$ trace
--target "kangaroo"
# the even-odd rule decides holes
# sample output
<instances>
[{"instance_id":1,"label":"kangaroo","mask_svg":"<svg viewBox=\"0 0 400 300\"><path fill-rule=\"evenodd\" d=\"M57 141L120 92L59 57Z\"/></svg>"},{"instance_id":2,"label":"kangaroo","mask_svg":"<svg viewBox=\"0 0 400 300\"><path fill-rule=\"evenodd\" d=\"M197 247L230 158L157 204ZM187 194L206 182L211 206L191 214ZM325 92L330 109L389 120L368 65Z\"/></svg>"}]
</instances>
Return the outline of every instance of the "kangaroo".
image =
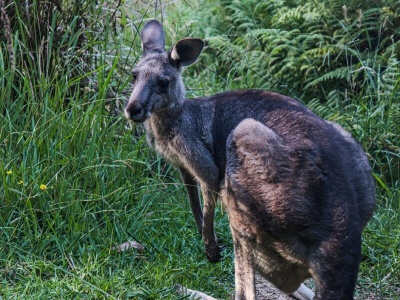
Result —
<instances>
[{"instance_id":1,"label":"kangaroo","mask_svg":"<svg viewBox=\"0 0 400 300\"><path fill-rule=\"evenodd\" d=\"M353 299L361 252L361 234L375 207L375 187L366 155L354 139L341 126L323 120L297 101L289 97L275 93L257 90L244 90L220 93L207 97L186 100L181 74L182 68L193 64L201 53L205 43L201 39L187 38L176 42L169 51L165 51L165 36L162 25L154 19L145 25L141 33L143 56L133 70L134 88L125 109L125 115L131 121L144 123L148 142L168 161L179 169L186 188L197 228L204 241L206 255L211 262L218 262L222 256L214 231L214 213L216 201L219 195L228 215L234 243L235 263L235 299L255 299L255 275L256 271L284 292L295 295L299 299ZM315 280L315 295L301 283L310 276ZM200 202L199 186L203 196L203 209Z\"/></svg>"}]
</instances>

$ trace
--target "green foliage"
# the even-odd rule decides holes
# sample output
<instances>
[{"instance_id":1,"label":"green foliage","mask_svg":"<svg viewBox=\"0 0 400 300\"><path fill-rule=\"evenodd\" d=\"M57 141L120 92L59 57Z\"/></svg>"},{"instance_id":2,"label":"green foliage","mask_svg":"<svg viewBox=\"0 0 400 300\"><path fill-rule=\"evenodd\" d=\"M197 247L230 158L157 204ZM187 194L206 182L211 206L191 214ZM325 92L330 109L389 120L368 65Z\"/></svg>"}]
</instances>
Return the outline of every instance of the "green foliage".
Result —
<instances>
[{"instance_id":1,"label":"green foliage","mask_svg":"<svg viewBox=\"0 0 400 300\"><path fill-rule=\"evenodd\" d=\"M0 299L126 299L180 299L173 288L177 283L222 295L229 293L224 285L215 289L214 280L232 283L230 261L216 266L207 263L183 190L172 169L147 148L140 126L134 126L131 131L120 109L131 89L129 71L141 52L137 31L147 13L159 13L151 3L142 7L121 1L4 1L0 2L2 13L1 23L8 19L8 27L0 27L0 285ZM136 240L144 246L144 252L134 249L119 253L112 248L129 240ZM229 231L221 235L225 241L229 241ZM220 222L226 228L226 218L222 217Z\"/></svg>"},{"instance_id":2,"label":"green foliage","mask_svg":"<svg viewBox=\"0 0 400 300\"><path fill-rule=\"evenodd\" d=\"M388 60L394 54L398 59L399 39L399 31L391 25L399 22L398 13L400 6L398 1L375 2L362 6L353 1L348 7L336 1L279 1L275 0L263 1L226 1L220 0L210 8L210 1L197 1L179 17L199 20L193 28L193 34L210 38L210 53L218 60L216 70L223 77L228 74L235 80L239 81L246 76L251 76L254 87L278 90L306 100L317 98L322 99L333 89L352 92L359 91L369 71L379 74L388 67ZM225 11L214 23L213 7ZM215 28L211 36L208 28ZM248 82L244 82L242 87L248 87Z\"/></svg>"}]
</instances>

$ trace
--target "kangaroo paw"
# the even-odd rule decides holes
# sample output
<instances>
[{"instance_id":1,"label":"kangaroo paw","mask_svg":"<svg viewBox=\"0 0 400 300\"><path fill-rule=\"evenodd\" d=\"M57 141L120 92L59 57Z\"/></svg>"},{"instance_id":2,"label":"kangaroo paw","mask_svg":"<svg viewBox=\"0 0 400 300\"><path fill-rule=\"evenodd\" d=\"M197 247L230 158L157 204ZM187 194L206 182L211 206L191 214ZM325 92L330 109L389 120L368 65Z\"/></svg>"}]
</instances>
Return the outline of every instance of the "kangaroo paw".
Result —
<instances>
[{"instance_id":1,"label":"kangaroo paw","mask_svg":"<svg viewBox=\"0 0 400 300\"><path fill-rule=\"evenodd\" d=\"M208 259L211 263L216 263L221 261L223 256L222 255L221 253L222 251L225 247L224 245L222 246L217 245L216 247L206 247L205 251Z\"/></svg>"}]
</instances>

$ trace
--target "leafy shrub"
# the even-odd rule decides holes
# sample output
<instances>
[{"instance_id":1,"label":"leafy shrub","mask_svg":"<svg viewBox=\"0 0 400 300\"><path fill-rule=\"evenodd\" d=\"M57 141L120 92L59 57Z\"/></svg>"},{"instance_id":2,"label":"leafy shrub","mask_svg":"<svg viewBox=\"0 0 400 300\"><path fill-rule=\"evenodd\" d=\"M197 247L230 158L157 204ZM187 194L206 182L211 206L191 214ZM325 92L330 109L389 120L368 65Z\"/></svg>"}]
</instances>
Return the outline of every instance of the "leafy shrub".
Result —
<instances>
[{"instance_id":1,"label":"leafy shrub","mask_svg":"<svg viewBox=\"0 0 400 300\"><path fill-rule=\"evenodd\" d=\"M192 4L195 8L188 9L179 17L198 20L192 34L209 37L210 49L218 60L217 70L222 77L228 74L235 80L247 75L252 78L253 86L280 90L305 99L324 98L331 90L348 91L358 91L370 73L381 74L393 60L398 58L400 47L399 41L400 33L394 25L399 23L400 4L396 1L382 1L362 3L352 1L348 7L337 1L257 1L253 0L239 1L222 1L199 1ZM222 15L216 14L214 10L223 11Z\"/></svg>"}]
</instances>

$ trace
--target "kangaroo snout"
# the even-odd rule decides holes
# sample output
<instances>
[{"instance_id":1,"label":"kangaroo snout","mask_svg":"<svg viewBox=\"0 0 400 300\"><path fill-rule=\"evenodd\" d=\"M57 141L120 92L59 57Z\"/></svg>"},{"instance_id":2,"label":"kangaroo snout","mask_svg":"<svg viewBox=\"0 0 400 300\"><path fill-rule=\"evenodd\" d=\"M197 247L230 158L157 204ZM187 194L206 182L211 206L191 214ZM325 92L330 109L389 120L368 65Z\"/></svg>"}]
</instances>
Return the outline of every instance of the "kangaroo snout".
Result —
<instances>
[{"instance_id":1,"label":"kangaroo snout","mask_svg":"<svg viewBox=\"0 0 400 300\"><path fill-rule=\"evenodd\" d=\"M146 117L146 113L143 107L140 102L136 101L134 102L129 102L126 107L125 110L125 114L126 118L135 122L144 122L147 116Z\"/></svg>"}]
</instances>

